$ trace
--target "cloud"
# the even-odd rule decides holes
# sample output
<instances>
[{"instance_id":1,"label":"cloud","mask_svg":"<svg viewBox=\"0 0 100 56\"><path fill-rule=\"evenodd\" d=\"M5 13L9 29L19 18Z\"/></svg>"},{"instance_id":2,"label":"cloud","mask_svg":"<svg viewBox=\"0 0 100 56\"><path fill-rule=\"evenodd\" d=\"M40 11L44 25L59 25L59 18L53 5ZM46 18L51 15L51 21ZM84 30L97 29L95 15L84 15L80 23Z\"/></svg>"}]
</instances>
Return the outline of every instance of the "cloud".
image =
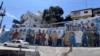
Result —
<instances>
[{"instance_id":1,"label":"cloud","mask_svg":"<svg viewBox=\"0 0 100 56\"><path fill-rule=\"evenodd\" d=\"M12 18L15 19L17 18L13 15L7 12L6 13L7 16Z\"/></svg>"}]
</instances>

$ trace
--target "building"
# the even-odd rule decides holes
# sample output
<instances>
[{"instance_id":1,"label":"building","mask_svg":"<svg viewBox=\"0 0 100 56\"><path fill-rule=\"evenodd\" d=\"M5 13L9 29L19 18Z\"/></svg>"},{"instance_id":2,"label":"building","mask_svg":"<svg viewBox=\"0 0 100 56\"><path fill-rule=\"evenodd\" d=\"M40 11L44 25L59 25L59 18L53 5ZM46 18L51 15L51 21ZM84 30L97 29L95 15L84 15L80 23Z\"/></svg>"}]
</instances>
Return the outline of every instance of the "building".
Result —
<instances>
[{"instance_id":1,"label":"building","mask_svg":"<svg viewBox=\"0 0 100 56\"><path fill-rule=\"evenodd\" d=\"M92 17L92 8L88 8L90 9L85 9L73 11L70 13L71 17L73 20L77 20L87 18Z\"/></svg>"},{"instance_id":2,"label":"building","mask_svg":"<svg viewBox=\"0 0 100 56\"><path fill-rule=\"evenodd\" d=\"M94 8L93 11L93 16L100 16L100 8Z\"/></svg>"},{"instance_id":3,"label":"building","mask_svg":"<svg viewBox=\"0 0 100 56\"><path fill-rule=\"evenodd\" d=\"M85 19L97 16L100 16L100 8L87 8L89 9L85 9L73 11L70 13L71 18L74 20Z\"/></svg>"},{"instance_id":4,"label":"building","mask_svg":"<svg viewBox=\"0 0 100 56\"><path fill-rule=\"evenodd\" d=\"M20 21L22 21L24 22L20 25L23 27L43 27L43 23L44 23L42 19L42 13L38 11L38 12L35 13L35 14L29 11L26 12L26 13L22 15Z\"/></svg>"}]
</instances>

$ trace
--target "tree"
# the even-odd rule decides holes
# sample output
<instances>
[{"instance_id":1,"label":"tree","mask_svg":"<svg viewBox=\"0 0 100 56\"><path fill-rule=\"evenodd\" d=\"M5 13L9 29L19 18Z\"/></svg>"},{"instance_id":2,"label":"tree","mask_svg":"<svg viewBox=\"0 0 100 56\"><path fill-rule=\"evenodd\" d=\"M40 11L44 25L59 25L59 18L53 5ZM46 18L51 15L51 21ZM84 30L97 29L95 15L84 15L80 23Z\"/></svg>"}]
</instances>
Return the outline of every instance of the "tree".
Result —
<instances>
[{"instance_id":1,"label":"tree","mask_svg":"<svg viewBox=\"0 0 100 56\"><path fill-rule=\"evenodd\" d=\"M43 13L43 17L42 15L43 19L44 20L48 23L54 23L63 21L63 17L61 17L63 14L64 13L62 8L58 6L54 6L56 7L52 6L48 9L45 9Z\"/></svg>"},{"instance_id":2,"label":"tree","mask_svg":"<svg viewBox=\"0 0 100 56\"><path fill-rule=\"evenodd\" d=\"M70 15L66 16L66 17L64 21L72 21L72 19Z\"/></svg>"}]
</instances>

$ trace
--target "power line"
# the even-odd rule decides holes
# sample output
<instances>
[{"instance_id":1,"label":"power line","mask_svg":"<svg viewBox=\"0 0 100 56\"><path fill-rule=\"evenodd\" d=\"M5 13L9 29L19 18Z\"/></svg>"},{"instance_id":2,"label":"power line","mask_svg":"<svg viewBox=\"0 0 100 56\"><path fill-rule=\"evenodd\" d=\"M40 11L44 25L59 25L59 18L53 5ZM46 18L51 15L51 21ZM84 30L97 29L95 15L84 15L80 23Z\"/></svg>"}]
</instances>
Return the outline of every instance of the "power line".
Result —
<instances>
[{"instance_id":1,"label":"power line","mask_svg":"<svg viewBox=\"0 0 100 56\"><path fill-rule=\"evenodd\" d=\"M88 0L85 0L85 7L88 8L87 1Z\"/></svg>"}]
</instances>

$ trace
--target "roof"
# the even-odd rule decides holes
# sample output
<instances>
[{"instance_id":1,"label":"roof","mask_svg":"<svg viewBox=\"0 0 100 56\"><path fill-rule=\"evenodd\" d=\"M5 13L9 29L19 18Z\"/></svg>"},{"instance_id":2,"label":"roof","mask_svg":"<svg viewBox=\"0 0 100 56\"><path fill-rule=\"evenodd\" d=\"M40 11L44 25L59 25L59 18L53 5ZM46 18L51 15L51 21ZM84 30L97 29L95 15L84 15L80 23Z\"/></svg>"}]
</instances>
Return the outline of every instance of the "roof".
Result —
<instances>
[{"instance_id":1,"label":"roof","mask_svg":"<svg viewBox=\"0 0 100 56\"><path fill-rule=\"evenodd\" d=\"M100 10L100 7L96 8L90 8L78 10L72 11L70 12L76 12L86 10Z\"/></svg>"},{"instance_id":2,"label":"roof","mask_svg":"<svg viewBox=\"0 0 100 56\"><path fill-rule=\"evenodd\" d=\"M42 17L40 17L37 15L29 11L27 11L23 16L25 20L27 17L31 17L33 19L41 20Z\"/></svg>"},{"instance_id":3,"label":"roof","mask_svg":"<svg viewBox=\"0 0 100 56\"><path fill-rule=\"evenodd\" d=\"M86 10L92 10L94 8L86 8L88 9L84 9L72 11L70 12L76 12Z\"/></svg>"},{"instance_id":4,"label":"roof","mask_svg":"<svg viewBox=\"0 0 100 56\"><path fill-rule=\"evenodd\" d=\"M95 8L92 10L100 10L100 6L99 8Z\"/></svg>"}]
</instances>

